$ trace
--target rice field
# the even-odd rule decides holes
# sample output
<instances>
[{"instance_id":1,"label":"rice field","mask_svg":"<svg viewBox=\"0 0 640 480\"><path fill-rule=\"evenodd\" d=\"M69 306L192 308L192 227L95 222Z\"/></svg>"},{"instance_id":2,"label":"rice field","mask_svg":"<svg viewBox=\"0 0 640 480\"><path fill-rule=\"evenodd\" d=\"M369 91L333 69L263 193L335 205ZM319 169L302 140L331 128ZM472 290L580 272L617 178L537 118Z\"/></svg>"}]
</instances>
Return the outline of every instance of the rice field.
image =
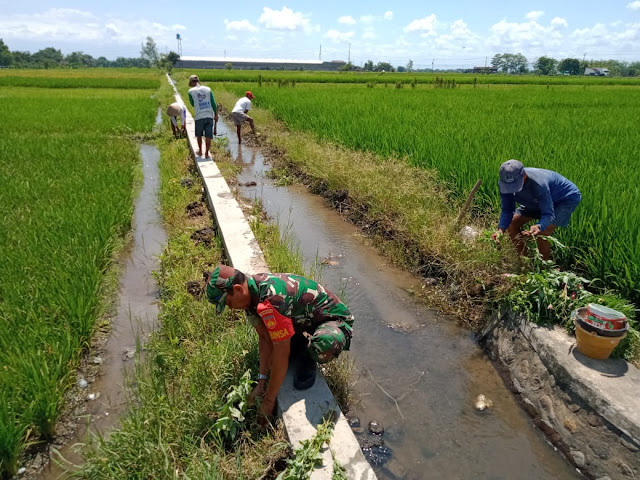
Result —
<instances>
[{"instance_id":1,"label":"rice field","mask_svg":"<svg viewBox=\"0 0 640 480\"><path fill-rule=\"evenodd\" d=\"M414 72L410 73L384 72L338 72L314 71L250 70L178 69L189 74L197 74L202 82L256 82L281 84L284 82L338 84L348 83L377 85L381 84L434 84L436 78L465 85L542 85L640 85L640 78L630 77L550 76L528 75L509 75L497 74L487 75L456 73L434 73Z\"/></svg>"},{"instance_id":2,"label":"rice field","mask_svg":"<svg viewBox=\"0 0 640 480\"><path fill-rule=\"evenodd\" d=\"M134 89L147 89L156 90L160 85L160 81L165 78L159 75L157 70L143 69L92 68L80 70L68 69L34 70L7 69L0 72L0 87L13 86L51 88L111 88Z\"/></svg>"},{"instance_id":3,"label":"rice field","mask_svg":"<svg viewBox=\"0 0 640 480\"><path fill-rule=\"evenodd\" d=\"M0 143L0 295L0 477L12 474L27 443L50 439L53 435L65 392L75 379L73 372L80 353L90 338L100 299L101 288L114 246L129 229L133 207L133 187L139 161L137 144L123 134L151 131L158 101L150 97L155 91L136 88L132 90L102 88L86 89L27 88L0 86L0 103L7 114ZM0 84L7 85L6 79L24 78L0 73ZM49 77L37 76L45 85Z\"/></svg>"},{"instance_id":4,"label":"rice field","mask_svg":"<svg viewBox=\"0 0 640 480\"><path fill-rule=\"evenodd\" d=\"M640 123L640 89L635 87L573 86L491 86L442 89L425 86L415 88L367 87L363 85L305 85L286 88L249 86L257 98L254 105L271 110L292 128L312 132L320 139L339 143L349 148L374 152L382 156L398 156L415 166L436 169L451 187L454 195L462 199L478 179L484 181L476 201L476 215L499 217L499 196L496 183L499 164L510 158L519 159L527 166L556 170L574 182L583 192L583 201L573 216L569 227L560 231L559 239L573 248L560 260L598 280L596 285L614 287L636 302L640 301L640 214L639 195L640 171L637 167L640 149L637 139L637 127ZM238 87L226 85L240 95L248 86Z\"/></svg>"}]
</instances>

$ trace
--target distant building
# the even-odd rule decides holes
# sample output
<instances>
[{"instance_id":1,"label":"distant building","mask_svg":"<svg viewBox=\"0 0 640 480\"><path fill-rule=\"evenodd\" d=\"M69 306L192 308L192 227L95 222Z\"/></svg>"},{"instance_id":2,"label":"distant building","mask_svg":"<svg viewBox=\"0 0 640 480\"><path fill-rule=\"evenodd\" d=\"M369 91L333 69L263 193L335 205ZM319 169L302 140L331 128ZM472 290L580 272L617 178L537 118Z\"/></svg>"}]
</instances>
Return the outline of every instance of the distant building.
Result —
<instances>
[{"instance_id":1,"label":"distant building","mask_svg":"<svg viewBox=\"0 0 640 480\"><path fill-rule=\"evenodd\" d=\"M234 70L297 70L336 71L346 64L346 62L337 60L326 62L319 60L305 60L258 58L224 57L211 57L181 56L179 64L182 68L203 69L225 69L227 64L231 64Z\"/></svg>"},{"instance_id":2,"label":"distant building","mask_svg":"<svg viewBox=\"0 0 640 480\"><path fill-rule=\"evenodd\" d=\"M603 67L586 67L584 73L585 76L609 76L609 71L607 68Z\"/></svg>"}]
</instances>

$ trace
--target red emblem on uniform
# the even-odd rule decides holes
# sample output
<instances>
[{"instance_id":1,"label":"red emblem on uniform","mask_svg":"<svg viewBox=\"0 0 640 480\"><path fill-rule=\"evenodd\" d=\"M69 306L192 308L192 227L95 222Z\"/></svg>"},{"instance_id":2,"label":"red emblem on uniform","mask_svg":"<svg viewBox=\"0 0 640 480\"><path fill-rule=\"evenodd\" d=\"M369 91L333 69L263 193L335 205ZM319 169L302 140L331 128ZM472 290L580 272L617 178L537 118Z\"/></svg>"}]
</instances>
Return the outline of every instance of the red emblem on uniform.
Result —
<instances>
[{"instance_id":1,"label":"red emblem on uniform","mask_svg":"<svg viewBox=\"0 0 640 480\"><path fill-rule=\"evenodd\" d=\"M274 342L278 342L290 339L295 333L291 319L281 314L274 308L272 306L269 301L267 301L258 304L257 309L258 314L269 331L270 338Z\"/></svg>"}]
</instances>

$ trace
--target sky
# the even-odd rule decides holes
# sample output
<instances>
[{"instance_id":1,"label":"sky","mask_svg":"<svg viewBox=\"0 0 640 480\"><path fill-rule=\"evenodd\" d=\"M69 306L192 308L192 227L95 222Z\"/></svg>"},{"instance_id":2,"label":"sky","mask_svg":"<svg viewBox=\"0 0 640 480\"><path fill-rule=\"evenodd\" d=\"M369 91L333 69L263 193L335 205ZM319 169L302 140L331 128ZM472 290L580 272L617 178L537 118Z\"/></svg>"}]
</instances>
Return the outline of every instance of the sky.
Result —
<instances>
[{"instance_id":1,"label":"sky","mask_svg":"<svg viewBox=\"0 0 640 480\"><path fill-rule=\"evenodd\" d=\"M466 68L482 66L498 53L522 53L531 62L543 55L557 58L640 60L640 0L535 0L513 1L475 0L406 2L373 0L357 0L289 1L277 4L269 0L249 0L221 2L150 1L114 0L100 2L68 0L34 0L24 3L13 0L0 0L0 36L11 50L35 51L52 46L67 54L73 51L82 51L96 57L139 57L141 44L149 36L154 39L161 53L178 50L176 34L181 34L183 56L215 56L309 60L350 60L357 66L369 60L405 66L411 59L415 68Z\"/></svg>"}]
</instances>

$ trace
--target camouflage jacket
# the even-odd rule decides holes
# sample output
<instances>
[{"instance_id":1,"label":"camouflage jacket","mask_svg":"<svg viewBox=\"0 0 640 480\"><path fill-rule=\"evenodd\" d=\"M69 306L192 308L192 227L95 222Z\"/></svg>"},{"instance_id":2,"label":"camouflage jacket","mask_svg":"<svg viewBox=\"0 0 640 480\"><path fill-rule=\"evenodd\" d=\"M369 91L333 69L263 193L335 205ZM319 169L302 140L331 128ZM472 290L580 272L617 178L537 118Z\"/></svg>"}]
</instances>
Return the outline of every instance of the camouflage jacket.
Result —
<instances>
[{"instance_id":1,"label":"camouflage jacket","mask_svg":"<svg viewBox=\"0 0 640 480\"><path fill-rule=\"evenodd\" d=\"M341 302L337 296L321 285L312 280L293 274L269 274L263 273L247 277L249 291L251 296L251 305L247 311L249 321L254 325L261 321L256 310L258 304L268 300L279 313L291 319L296 332L305 332L312 333L321 324L328 321L335 321L345 324L345 329L351 330L354 318L344 303Z\"/></svg>"}]
</instances>

